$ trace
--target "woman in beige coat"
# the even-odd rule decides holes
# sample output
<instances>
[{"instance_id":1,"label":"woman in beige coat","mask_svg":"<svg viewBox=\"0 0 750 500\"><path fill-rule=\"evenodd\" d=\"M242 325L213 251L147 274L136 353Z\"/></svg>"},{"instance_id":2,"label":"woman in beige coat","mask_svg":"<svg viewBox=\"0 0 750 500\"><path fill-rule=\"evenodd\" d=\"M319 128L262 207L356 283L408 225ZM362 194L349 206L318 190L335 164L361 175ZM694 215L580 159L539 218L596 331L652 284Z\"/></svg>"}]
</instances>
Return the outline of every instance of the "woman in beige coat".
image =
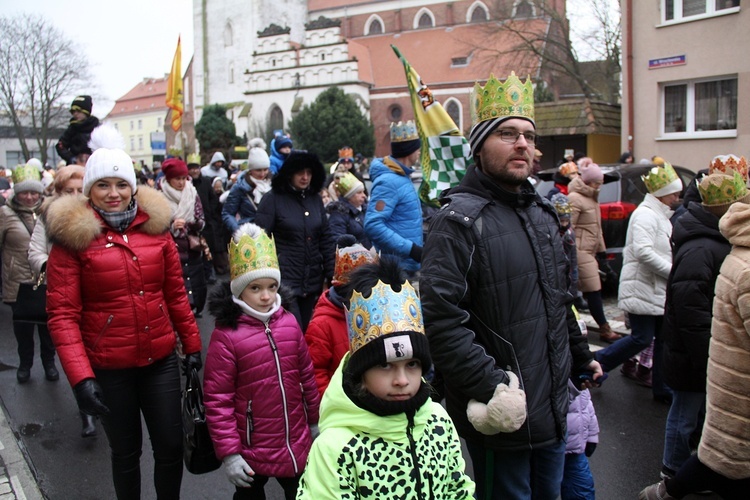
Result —
<instances>
[{"instance_id":1,"label":"woman in beige coat","mask_svg":"<svg viewBox=\"0 0 750 500\"><path fill-rule=\"evenodd\" d=\"M652 485L642 491L638 499L678 499L690 493L707 490L713 491L725 499L746 499L750 489L750 380L750 205L738 202L733 204L721 219L719 225L720 231L734 247L723 263L716 284L709 352L706 413L702 436L697 455L693 455L680 469L675 478Z\"/></svg>"},{"instance_id":2,"label":"woman in beige coat","mask_svg":"<svg viewBox=\"0 0 750 500\"><path fill-rule=\"evenodd\" d=\"M589 309L599 328L600 338L603 342L612 343L622 337L613 332L604 313L601 291L602 287L597 256L601 259L606 249L602 232L600 208L598 200L599 190L603 182L603 174L599 166L594 163L589 163L585 168L581 168L579 172L580 176L573 179L568 186L570 204L572 208L571 223L575 232L579 274L578 289L582 292L589 305Z\"/></svg>"}]
</instances>

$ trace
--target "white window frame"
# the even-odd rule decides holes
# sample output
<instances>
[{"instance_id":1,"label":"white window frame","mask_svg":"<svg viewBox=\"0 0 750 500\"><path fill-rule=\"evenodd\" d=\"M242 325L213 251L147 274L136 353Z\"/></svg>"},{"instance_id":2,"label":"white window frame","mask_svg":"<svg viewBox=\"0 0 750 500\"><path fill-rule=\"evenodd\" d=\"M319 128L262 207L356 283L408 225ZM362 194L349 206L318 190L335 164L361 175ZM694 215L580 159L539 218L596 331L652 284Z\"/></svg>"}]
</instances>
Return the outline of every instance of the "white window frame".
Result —
<instances>
[{"instance_id":1,"label":"white window frame","mask_svg":"<svg viewBox=\"0 0 750 500\"><path fill-rule=\"evenodd\" d=\"M702 83L734 79L738 81L738 96L739 94L739 79L737 74L733 74L690 80L663 82L659 83L660 113L660 132L661 136L656 138L656 140L679 140L700 139L723 138L737 138L737 129L697 131L695 129L695 85ZM666 108L665 95L665 88L679 85L687 85L686 100L686 132L665 132L665 112ZM738 122L741 109L739 101L737 105Z\"/></svg>"},{"instance_id":2,"label":"white window frame","mask_svg":"<svg viewBox=\"0 0 750 500\"><path fill-rule=\"evenodd\" d=\"M413 30L422 29L427 29L434 28L436 25L435 17L431 10L427 8L423 7L416 14L413 19ZM423 14L426 14L430 17L432 26L427 27L419 28L419 21Z\"/></svg>"},{"instance_id":3,"label":"white window frame","mask_svg":"<svg viewBox=\"0 0 750 500\"><path fill-rule=\"evenodd\" d=\"M667 11L666 4L668 0L661 0L661 21L662 25L670 25L701 20L726 15L735 14L740 12L740 6L717 10L715 8L715 0L705 0L706 4L706 13L684 17L682 16L683 6L683 0L673 0L674 18L669 20L666 19L666 13Z\"/></svg>"},{"instance_id":4,"label":"white window frame","mask_svg":"<svg viewBox=\"0 0 750 500\"><path fill-rule=\"evenodd\" d=\"M462 104L460 100L454 97L450 97L444 101L443 106L447 114L448 105L451 103L455 103L458 107L459 111L459 123L455 123L461 133L463 133L463 123L464 119L463 108Z\"/></svg>"},{"instance_id":5,"label":"white window frame","mask_svg":"<svg viewBox=\"0 0 750 500\"><path fill-rule=\"evenodd\" d=\"M512 10L512 18L516 18L517 14L517 9L520 4L525 1L531 8L531 15L529 18L537 18L537 11L536 6L533 1L527 0L515 0Z\"/></svg>"},{"instance_id":6,"label":"white window frame","mask_svg":"<svg viewBox=\"0 0 750 500\"><path fill-rule=\"evenodd\" d=\"M471 5L467 11L466 18L466 24L470 24L475 10L480 9L484 10L488 21L490 19L490 15L489 10L484 2L477 0Z\"/></svg>"},{"instance_id":7,"label":"white window frame","mask_svg":"<svg viewBox=\"0 0 750 500\"><path fill-rule=\"evenodd\" d=\"M385 34L386 30L385 28L385 24L382 18L376 14L372 14L365 24L364 33L365 36L372 34L370 32L371 26L374 22L378 21L383 29L382 33L374 34L377 35Z\"/></svg>"}]
</instances>

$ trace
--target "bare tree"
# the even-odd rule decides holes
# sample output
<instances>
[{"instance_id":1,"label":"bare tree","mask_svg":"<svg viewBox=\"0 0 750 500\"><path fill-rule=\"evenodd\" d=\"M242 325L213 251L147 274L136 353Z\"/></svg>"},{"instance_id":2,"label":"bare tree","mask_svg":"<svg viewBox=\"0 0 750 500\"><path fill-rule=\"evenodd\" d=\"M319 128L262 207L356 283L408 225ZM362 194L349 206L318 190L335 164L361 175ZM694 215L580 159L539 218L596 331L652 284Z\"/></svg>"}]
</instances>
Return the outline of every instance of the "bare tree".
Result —
<instances>
[{"instance_id":1,"label":"bare tree","mask_svg":"<svg viewBox=\"0 0 750 500\"><path fill-rule=\"evenodd\" d=\"M571 24L562 7L563 2L547 0L528 0L521 2L498 0L495 4L492 17L502 21L484 24L488 37L500 37L504 43L499 45L490 43L474 48L477 54L484 58L522 61L528 63L530 57L541 61L541 73L550 81L559 81L560 77L571 79L585 98L603 100L614 103L619 101L620 91L619 75L621 70L620 52L621 36L619 13L619 3L615 0L579 0L567 3L575 5L575 32L571 34ZM595 69L583 61L597 59Z\"/></svg>"},{"instance_id":2,"label":"bare tree","mask_svg":"<svg viewBox=\"0 0 750 500\"><path fill-rule=\"evenodd\" d=\"M65 118L67 101L73 97L78 89L91 87L87 60L82 51L60 31L39 15L22 14L14 17L0 16L0 110L11 124L19 141L23 156L27 161L31 156L26 140L35 140L42 155L41 162L46 164L48 147L57 139L56 127L66 122Z\"/></svg>"}]
</instances>

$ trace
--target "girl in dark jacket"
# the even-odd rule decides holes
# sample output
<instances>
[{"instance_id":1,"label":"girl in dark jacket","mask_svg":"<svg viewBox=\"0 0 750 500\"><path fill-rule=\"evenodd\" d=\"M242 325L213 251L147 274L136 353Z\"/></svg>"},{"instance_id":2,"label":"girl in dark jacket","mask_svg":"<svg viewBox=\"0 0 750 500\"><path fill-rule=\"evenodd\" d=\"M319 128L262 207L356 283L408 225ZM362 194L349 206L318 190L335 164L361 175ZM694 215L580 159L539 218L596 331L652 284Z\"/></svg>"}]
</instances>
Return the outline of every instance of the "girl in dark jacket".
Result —
<instances>
[{"instance_id":1,"label":"girl in dark jacket","mask_svg":"<svg viewBox=\"0 0 750 500\"><path fill-rule=\"evenodd\" d=\"M364 184L351 173L347 172L339 175L335 181L335 189L338 195L338 200L328 205L327 209L329 213L329 224L335 241L344 234L352 235L358 243L369 249L372 245L364 230L364 223L366 207L366 197Z\"/></svg>"},{"instance_id":2,"label":"girl in dark jacket","mask_svg":"<svg viewBox=\"0 0 750 500\"><path fill-rule=\"evenodd\" d=\"M265 229L268 234L273 236L278 253L283 286L290 289L293 296L289 309L297 319L304 332L311 317L314 307L323 288L324 281L332 276L335 256L335 243L329 230L328 219L319 193L325 179L325 169L315 154L294 151L287 159L272 181L272 190L263 197L256 213L256 224Z\"/></svg>"}]
</instances>

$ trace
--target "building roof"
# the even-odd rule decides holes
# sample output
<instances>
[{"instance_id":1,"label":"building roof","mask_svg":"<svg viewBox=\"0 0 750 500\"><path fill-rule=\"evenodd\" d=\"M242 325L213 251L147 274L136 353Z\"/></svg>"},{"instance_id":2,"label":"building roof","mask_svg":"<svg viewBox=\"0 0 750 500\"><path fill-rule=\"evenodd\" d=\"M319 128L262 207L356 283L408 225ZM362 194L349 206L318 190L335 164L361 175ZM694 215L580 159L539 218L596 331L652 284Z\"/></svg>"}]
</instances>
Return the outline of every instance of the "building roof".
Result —
<instances>
[{"instance_id":1,"label":"building roof","mask_svg":"<svg viewBox=\"0 0 750 500\"><path fill-rule=\"evenodd\" d=\"M147 78L141 81L127 93L123 96L117 99L113 108L106 118L116 118L123 115L136 114L147 112L163 111L166 112L168 108L166 104L166 96L168 76L162 78Z\"/></svg>"},{"instance_id":2,"label":"building roof","mask_svg":"<svg viewBox=\"0 0 750 500\"><path fill-rule=\"evenodd\" d=\"M583 99L552 102L535 104L535 119L538 135L543 136L590 134L620 135L621 127L621 106L597 101L590 101Z\"/></svg>"},{"instance_id":3,"label":"building roof","mask_svg":"<svg viewBox=\"0 0 750 500\"><path fill-rule=\"evenodd\" d=\"M375 89L379 90L407 87L403 66L391 48L394 44L430 88L449 83L450 87L461 86L461 81L471 86L477 81L485 81L491 73L502 80L513 71L523 78L526 74L537 78L539 63L537 58L526 53L517 53L517 57L506 55L491 57L492 53L513 45L512 34L496 29L490 32L495 23L476 24L416 30L350 39L350 47L355 43L368 49ZM544 31L548 22L541 19L530 19L522 22L530 24L526 29ZM467 58L467 64L454 64L456 58ZM368 68L360 68L361 79L367 81L363 72Z\"/></svg>"},{"instance_id":4,"label":"building roof","mask_svg":"<svg viewBox=\"0 0 750 500\"><path fill-rule=\"evenodd\" d=\"M351 7L357 4L364 3L374 3L372 2L352 0L308 0L307 3L309 12L315 12L313 11L323 10L341 7Z\"/></svg>"}]
</instances>

